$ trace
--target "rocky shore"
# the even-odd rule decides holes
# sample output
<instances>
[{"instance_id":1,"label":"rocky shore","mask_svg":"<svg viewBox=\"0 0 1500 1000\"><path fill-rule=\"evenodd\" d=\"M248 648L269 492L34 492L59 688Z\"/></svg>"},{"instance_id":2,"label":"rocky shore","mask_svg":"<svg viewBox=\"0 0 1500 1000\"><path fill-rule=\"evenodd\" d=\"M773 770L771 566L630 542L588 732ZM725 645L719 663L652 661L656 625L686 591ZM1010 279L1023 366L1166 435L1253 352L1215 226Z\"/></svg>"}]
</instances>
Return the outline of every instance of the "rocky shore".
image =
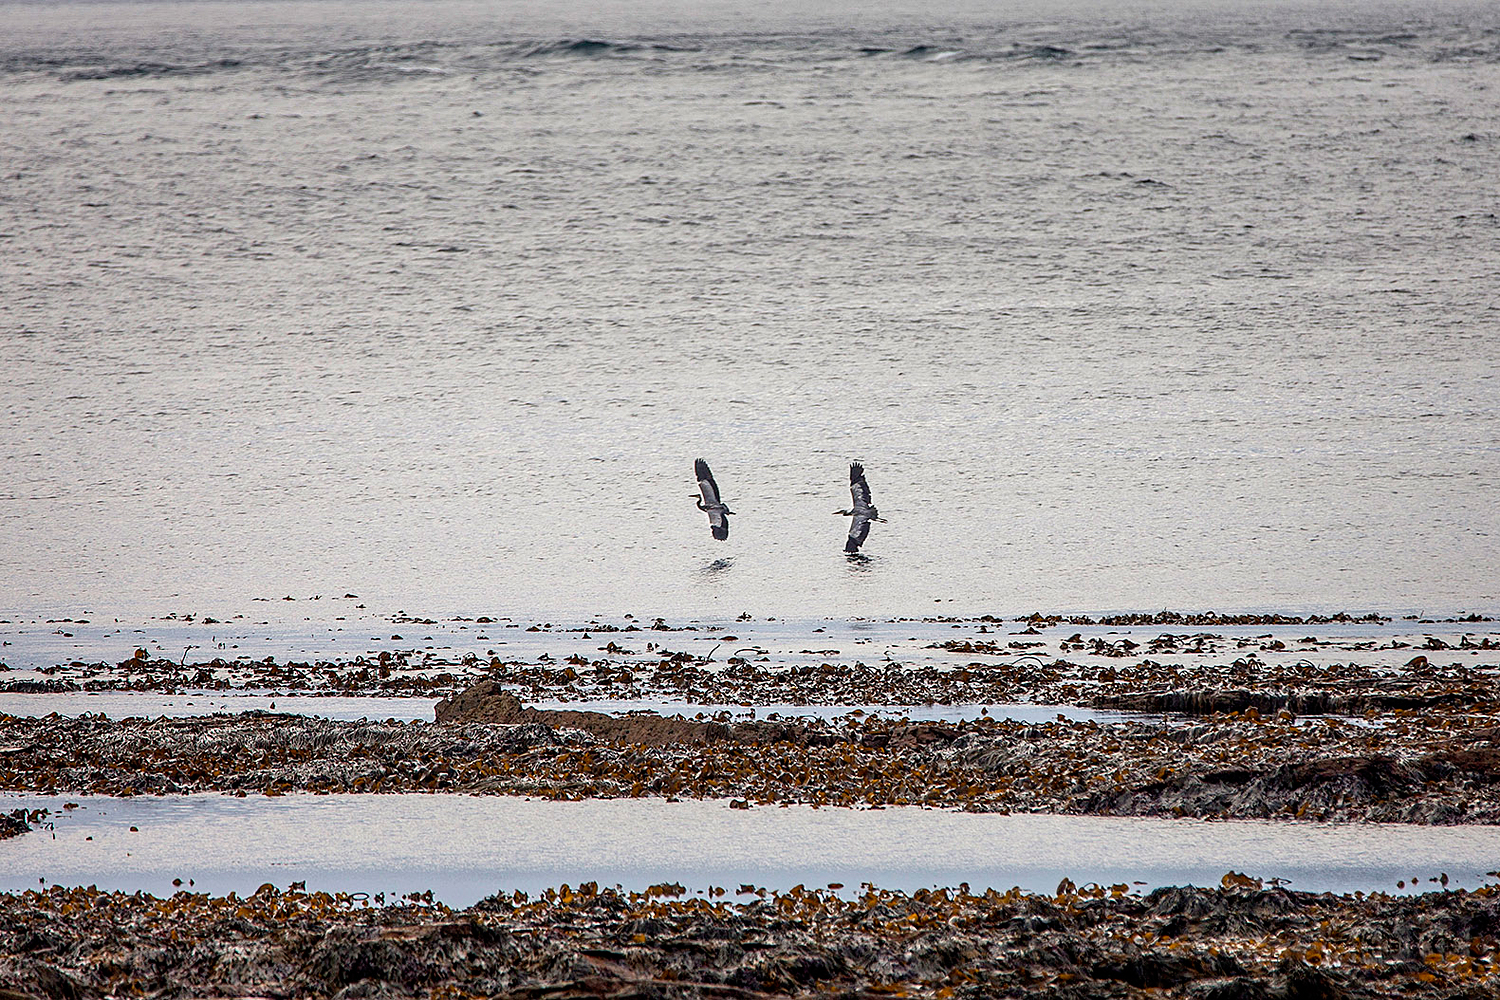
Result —
<instances>
[{"instance_id":1,"label":"rocky shore","mask_svg":"<svg viewBox=\"0 0 1500 1000\"><path fill-rule=\"evenodd\" d=\"M1060 885L1055 895L952 889L899 893L864 887L857 895L799 886L781 893L744 886L685 896L680 886L660 885L640 894L565 885L536 899L502 893L461 912L413 896L390 906L369 906L367 900L265 886L247 898L179 893L169 899L80 888L0 894L0 991L5 1000L77 1000L106 996L640 998L835 996L1165 998L1200 1000L1284 1000L1419 997L1437 1000L1482 1000L1500 991L1500 891L1494 887L1399 897L1293 893L1229 872L1221 889L1163 888L1141 897L1124 886Z\"/></svg>"},{"instance_id":2,"label":"rocky shore","mask_svg":"<svg viewBox=\"0 0 1500 1000\"><path fill-rule=\"evenodd\" d=\"M388 653L336 662L171 661L140 651L122 663L72 663L1 680L14 697L112 691L176 695L201 691L442 697L432 722L344 721L265 712L149 718L0 713L0 789L59 797L214 792L235 795L459 792L551 798L719 798L746 810L794 803L872 809L908 804L973 811L1500 825L1500 709L1492 632L1401 633L1367 620L1167 614L1107 623L1038 615L1019 621L887 623L887 639L906 637L902 663L883 645L797 634L775 652L740 633L665 626L522 631L551 644L519 658ZM144 996L625 998L835 996L1178 998L1185 1000L1320 1000L1409 997L1475 1000L1500 995L1500 887L1396 897L1295 893L1230 872L1218 889L1061 885L1053 896L950 888L907 894L877 890L655 887L642 893L566 885L535 900L503 892L461 912L418 895L397 902L266 887L248 898L179 894L169 899L64 887L0 896L0 1000ZM977 710L1007 703L1088 707L1125 714L1023 723ZM644 711L592 712L589 702L738 706L666 716ZM967 705L962 722L912 720L898 706ZM49 819L36 811L0 816L0 835L30 836ZM805 718L770 715L771 705L845 706Z\"/></svg>"},{"instance_id":3,"label":"rocky shore","mask_svg":"<svg viewBox=\"0 0 1500 1000\"><path fill-rule=\"evenodd\" d=\"M529 709L492 684L438 706L440 722L348 722L263 713L182 718L127 719L0 716L0 789L35 793L124 795L216 791L238 794L447 791L570 799L643 796L729 798L748 806L788 803L865 807L912 804L973 810L1219 818L1278 818L1425 823L1500 823L1500 728L1491 716L1469 712L1396 710L1375 721L1237 712L1178 721L1154 719L1102 725L1092 721L918 723L857 713L830 721L663 717Z\"/></svg>"},{"instance_id":4,"label":"rocky shore","mask_svg":"<svg viewBox=\"0 0 1500 1000\"><path fill-rule=\"evenodd\" d=\"M1411 708L1462 707L1500 713L1500 633L1489 619L1404 623L1369 617L1163 613L1099 618L1034 614L1020 619L927 620L881 622L877 647L828 636L820 626L788 634L749 623L733 632L694 625L592 623L585 627L511 626L510 641L525 635L530 654L484 634L465 638L473 649L399 648L339 659L310 660L240 657L187 662L151 654L144 646L119 662L73 660L10 676L0 661L0 691L15 694L115 692L297 694L339 696L452 697L486 679L502 684L524 701L662 700L702 705L972 705L1027 702L1137 711L1200 714L1235 711L1354 715ZM399 627L438 622L401 618Z\"/></svg>"}]
</instances>

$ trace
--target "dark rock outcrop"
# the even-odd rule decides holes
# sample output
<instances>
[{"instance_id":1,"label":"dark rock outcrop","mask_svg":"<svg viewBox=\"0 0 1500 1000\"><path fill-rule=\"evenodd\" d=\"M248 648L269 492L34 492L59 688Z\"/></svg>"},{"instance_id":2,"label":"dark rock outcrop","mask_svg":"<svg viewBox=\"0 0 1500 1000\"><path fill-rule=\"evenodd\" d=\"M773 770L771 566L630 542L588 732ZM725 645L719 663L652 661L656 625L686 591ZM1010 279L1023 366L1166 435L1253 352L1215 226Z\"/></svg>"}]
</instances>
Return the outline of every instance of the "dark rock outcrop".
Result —
<instances>
[{"instance_id":1,"label":"dark rock outcrop","mask_svg":"<svg viewBox=\"0 0 1500 1000\"><path fill-rule=\"evenodd\" d=\"M517 697L492 681L483 681L453 697L439 702L435 710L437 723L464 723L479 722L512 725L536 723L554 728L582 730L601 740L632 744L655 745L678 743L700 745L728 740L730 736L730 725L713 721L703 722L643 713L614 716L599 712L568 710L545 710L525 707Z\"/></svg>"},{"instance_id":2,"label":"dark rock outcrop","mask_svg":"<svg viewBox=\"0 0 1500 1000\"><path fill-rule=\"evenodd\" d=\"M524 706L520 699L493 681L483 681L453 697L439 702L435 710L437 723L486 723L510 725L538 724L557 729L582 730L600 741L645 746L680 745L701 746L730 742L762 746L774 743L827 746L841 739L826 725L797 721L752 720L732 722L664 717L652 712L640 711L617 716L592 711L539 709Z\"/></svg>"}]
</instances>

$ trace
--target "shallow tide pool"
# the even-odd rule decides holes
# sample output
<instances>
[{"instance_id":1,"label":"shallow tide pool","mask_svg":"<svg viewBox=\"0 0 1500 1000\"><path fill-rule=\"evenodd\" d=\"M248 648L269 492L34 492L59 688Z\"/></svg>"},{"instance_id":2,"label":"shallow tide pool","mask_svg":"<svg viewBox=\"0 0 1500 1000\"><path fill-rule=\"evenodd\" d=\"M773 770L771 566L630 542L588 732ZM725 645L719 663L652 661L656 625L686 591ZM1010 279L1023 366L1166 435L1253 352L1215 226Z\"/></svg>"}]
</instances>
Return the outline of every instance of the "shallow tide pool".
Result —
<instances>
[{"instance_id":1,"label":"shallow tide pool","mask_svg":"<svg viewBox=\"0 0 1500 1000\"><path fill-rule=\"evenodd\" d=\"M418 697L341 696L299 696L210 692L174 693L108 691L29 694L0 693L0 713L24 717L44 717L54 712L67 718L94 713L115 719L207 716L217 714L240 714L262 711L343 721L373 720L434 721L438 699ZM892 718L954 722L987 718L1037 724L1062 718L1072 721L1118 722L1131 718L1131 714L1058 705L1024 704L882 706L770 704L752 707L721 704L695 705L661 698L566 701L543 699L528 702L528 707L550 710L590 711L617 714L645 710L665 716L692 718L727 712L739 719L774 717L836 719L855 711Z\"/></svg>"},{"instance_id":2,"label":"shallow tide pool","mask_svg":"<svg viewBox=\"0 0 1500 1000\"><path fill-rule=\"evenodd\" d=\"M914 808L857 811L806 807L733 809L727 801L599 800L568 802L454 795L302 795L244 798L207 794L157 798L0 796L0 809L54 809L53 825L0 844L0 890L15 891L49 884L84 885L168 895L177 890L248 893L264 883L306 882L308 890L401 893L430 890L448 905L466 906L499 890L528 890L587 881L633 889L676 881L692 893L712 886L875 885L906 890L933 885L1053 891L1060 881L1128 883L1141 890L1172 884L1216 885L1231 870L1317 892L1436 890L1444 873L1451 889L1482 885L1500 858L1500 828L1166 820L1137 818L978 814Z\"/></svg>"}]
</instances>

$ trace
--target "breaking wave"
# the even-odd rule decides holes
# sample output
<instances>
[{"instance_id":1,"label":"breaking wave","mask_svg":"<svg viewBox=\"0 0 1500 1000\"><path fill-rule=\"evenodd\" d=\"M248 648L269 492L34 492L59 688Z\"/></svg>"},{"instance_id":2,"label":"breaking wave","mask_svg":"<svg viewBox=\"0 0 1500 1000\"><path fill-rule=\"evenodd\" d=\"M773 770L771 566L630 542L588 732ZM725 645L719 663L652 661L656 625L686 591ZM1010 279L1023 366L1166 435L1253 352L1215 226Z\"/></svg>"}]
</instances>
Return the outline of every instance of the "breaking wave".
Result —
<instances>
[{"instance_id":1,"label":"breaking wave","mask_svg":"<svg viewBox=\"0 0 1500 1000\"><path fill-rule=\"evenodd\" d=\"M179 64L155 62L140 62L118 65L95 66L60 70L58 74L61 79L67 81L125 79L133 78L202 75L240 68L241 61L232 57L194 64Z\"/></svg>"},{"instance_id":2,"label":"breaking wave","mask_svg":"<svg viewBox=\"0 0 1500 1000\"><path fill-rule=\"evenodd\" d=\"M893 60L922 63L1054 63L1064 66L1085 62L1150 61L1238 50L1280 48L1308 56L1373 61L1395 57L1418 62L1500 61L1500 24L1444 22L1421 26L1370 15L1368 25L1333 28L1234 24L1116 25L992 26L982 30L925 39L894 30L860 34L841 29L804 33L704 33L656 37L612 38L590 36L514 38L484 37L477 27L455 38L374 45L319 46L311 36L305 43L275 46L223 43L224 52L186 51L163 42L159 48L131 53L94 46L69 49L61 44L37 50L0 50L0 74L45 74L66 82L192 77L248 71L358 80L495 71L546 72L547 65L589 61L639 62L689 72L742 63L770 69L836 61Z\"/></svg>"}]
</instances>

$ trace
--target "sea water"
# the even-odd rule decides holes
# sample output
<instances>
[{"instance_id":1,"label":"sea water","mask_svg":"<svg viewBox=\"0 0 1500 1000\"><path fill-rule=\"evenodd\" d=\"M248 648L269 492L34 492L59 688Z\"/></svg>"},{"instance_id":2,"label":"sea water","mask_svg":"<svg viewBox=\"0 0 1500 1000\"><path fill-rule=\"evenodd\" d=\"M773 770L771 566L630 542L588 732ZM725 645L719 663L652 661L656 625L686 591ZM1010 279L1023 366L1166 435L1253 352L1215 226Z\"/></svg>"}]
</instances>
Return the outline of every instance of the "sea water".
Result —
<instances>
[{"instance_id":1,"label":"sea water","mask_svg":"<svg viewBox=\"0 0 1500 1000\"><path fill-rule=\"evenodd\" d=\"M835 615L1176 608L1463 611L1496 609L1500 341L1500 130L1500 12L1489 4L967 3L695 3L74 2L0 3L0 608L108 613L198 610L265 597L357 594L383 606L570 614ZM860 560L842 554L849 460L863 460L880 513ZM730 540L715 543L691 497L697 456L708 458L735 515Z\"/></svg>"}]
</instances>

